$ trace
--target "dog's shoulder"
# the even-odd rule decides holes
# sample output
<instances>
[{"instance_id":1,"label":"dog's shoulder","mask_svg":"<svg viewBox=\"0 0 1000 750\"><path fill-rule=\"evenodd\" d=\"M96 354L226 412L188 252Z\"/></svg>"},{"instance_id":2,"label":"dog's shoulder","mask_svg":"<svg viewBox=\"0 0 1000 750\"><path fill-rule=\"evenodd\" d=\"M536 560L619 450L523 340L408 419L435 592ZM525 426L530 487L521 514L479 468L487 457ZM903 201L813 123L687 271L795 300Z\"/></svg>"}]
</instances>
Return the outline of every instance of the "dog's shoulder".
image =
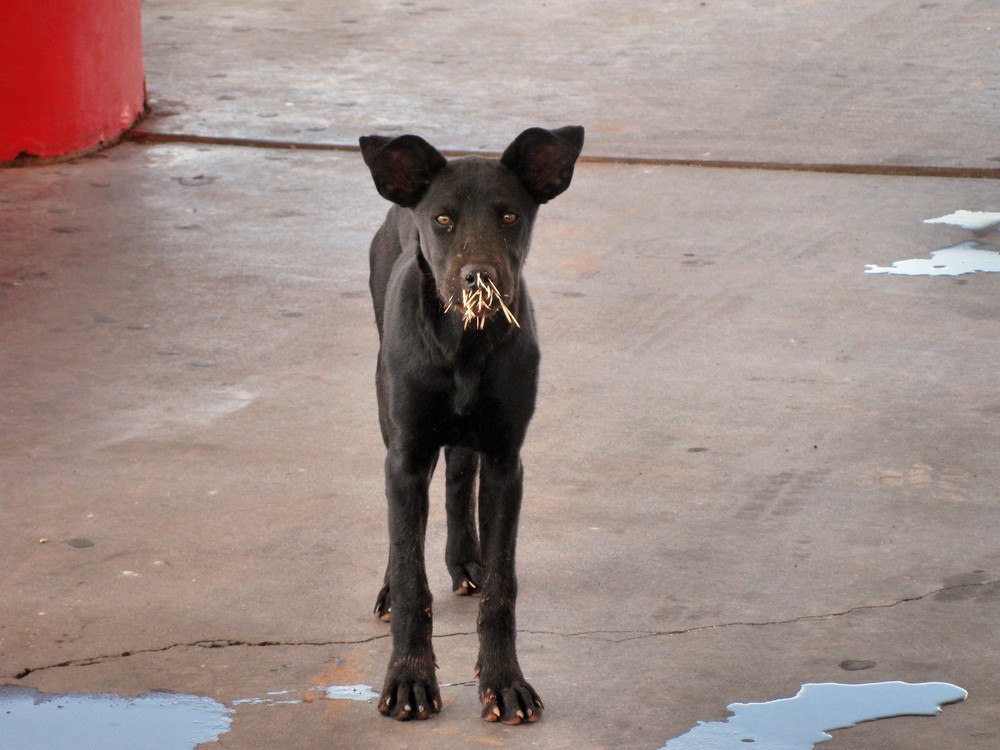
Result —
<instances>
[{"instance_id":1,"label":"dog's shoulder","mask_svg":"<svg viewBox=\"0 0 1000 750\"><path fill-rule=\"evenodd\" d=\"M383 222L373 238L370 248L370 257L374 269L376 264L391 267L405 248L415 242L417 237L417 229L410 212L406 209L393 205L389 209Z\"/></svg>"},{"instance_id":2,"label":"dog's shoulder","mask_svg":"<svg viewBox=\"0 0 1000 750\"><path fill-rule=\"evenodd\" d=\"M416 226L409 211L397 206L391 206L384 221L374 236L370 245L369 258L370 273L369 283L379 334L383 331L385 302L391 278L396 267L415 257L418 238Z\"/></svg>"}]
</instances>

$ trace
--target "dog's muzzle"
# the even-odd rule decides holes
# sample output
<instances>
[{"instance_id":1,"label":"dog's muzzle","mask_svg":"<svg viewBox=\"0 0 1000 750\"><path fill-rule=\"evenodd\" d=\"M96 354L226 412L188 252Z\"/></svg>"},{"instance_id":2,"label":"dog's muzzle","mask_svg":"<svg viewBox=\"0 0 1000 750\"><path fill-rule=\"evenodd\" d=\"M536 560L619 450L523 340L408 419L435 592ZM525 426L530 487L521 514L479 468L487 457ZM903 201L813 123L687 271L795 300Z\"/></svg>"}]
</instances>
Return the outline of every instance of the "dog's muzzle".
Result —
<instances>
[{"instance_id":1,"label":"dog's muzzle","mask_svg":"<svg viewBox=\"0 0 1000 750\"><path fill-rule=\"evenodd\" d=\"M452 310L461 315L464 330L474 325L477 330L483 330L488 319L498 312L503 314L508 323L520 328L519 323L505 302L502 293L493 280L496 274L491 268L466 266L461 269L462 287L460 300L453 293L444 307L446 313Z\"/></svg>"}]
</instances>

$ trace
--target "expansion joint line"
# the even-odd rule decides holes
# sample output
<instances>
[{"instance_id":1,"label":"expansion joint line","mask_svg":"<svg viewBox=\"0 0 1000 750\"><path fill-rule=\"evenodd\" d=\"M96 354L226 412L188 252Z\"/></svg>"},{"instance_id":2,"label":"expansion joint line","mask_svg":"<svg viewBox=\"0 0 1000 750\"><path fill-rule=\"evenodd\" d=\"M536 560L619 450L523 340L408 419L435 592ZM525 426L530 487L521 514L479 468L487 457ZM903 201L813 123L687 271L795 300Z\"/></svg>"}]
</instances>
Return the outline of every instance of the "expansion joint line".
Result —
<instances>
[{"instance_id":1,"label":"expansion joint line","mask_svg":"<svg viewBox=\"0 0 1000 750\"><path fill-rule=\"evenodd\" d=\"M795 162L681 158L669 158L605 155L580 155L579 163L672 167L694 167L714 169L775 171L857 175L948 178L953 179L1000 179L1000 168L982 167L951 167L947 166ZM359 145L338 143L320 143L175 133L158 133L136 128L127 135L125 139L139 143L180 143L267 149L309 151L327 151L360 153ZM460 150L441 150L445 156L452 157L475 155L492 158L499 157L499 152Z\"/></svg>"}]
</instances>

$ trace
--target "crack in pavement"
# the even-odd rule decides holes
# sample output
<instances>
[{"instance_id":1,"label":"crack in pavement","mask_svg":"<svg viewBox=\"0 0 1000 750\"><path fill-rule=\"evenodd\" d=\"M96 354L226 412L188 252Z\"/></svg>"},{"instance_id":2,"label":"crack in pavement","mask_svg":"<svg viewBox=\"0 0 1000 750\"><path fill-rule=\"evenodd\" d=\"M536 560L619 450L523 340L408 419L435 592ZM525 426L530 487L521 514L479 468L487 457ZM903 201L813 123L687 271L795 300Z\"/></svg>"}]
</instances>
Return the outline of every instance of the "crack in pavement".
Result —
<instances>
[{"instance_id":1,"label":"crack in pavement","mask_svg":"<svg viewBox=\"0 0 1000 750\"><path fill-rule=\"evenodd\" d=\"M523 629L519 633L567 638L585 638L610 643L621 643L649 638L680 636L702 631L739 627L763 627L787 625L840 618L858 612L889 609L902 605L922 601L942 593L965 589L984 588L1000 584L1000 578L987 581L958 584L939 588L929 592L885 603L860 605L831 613L811 614L778 620L740 621L702 625L670 630L597 630L573 632ZM11 677L16 680L22 680L37 672L66 667L83 667L144 654L160 653L180 648L194 648L217 649L235 647L261 648L272 647L318 647L365 644L391 637L388 633L357 639L340 639L321 641L246 641L231 639L208 639L153 648L130 650L119 653L74 659L36 667L26 667ZM476 631L459 631L433 635L435 639L477 635Z\"/></svg>"},{"instance_id":2,"label":"crack in pavement","mask_svg":"<svg viewBox=\"0 0 1000 750\"><path fill-rule=\"evenodd\" d=\"M755 621L738 621L700 625L679 629L658 631L624 630L599 630L564 633L545 631L522 630L518 632L541 635L555 635L574 638L587 638L612 643L618 643L649 638L684 635L700 631L739 627L763 627L795 624L805 622L835 619L859 612L894 608L900 605L922 601L942 593L963 589L988 587L1000 584L1000 578L987 581L958 584L939 588L932 591L886 603L859 605L844 610L828 613L803 615L787 619Z\"/></svg>"},{"instance_id":3,"label":"crack in pavement","mask_svg":"<svg viewBox=\"0 0 1000 750\"><path fill-rule=\"evenodd\" d=\"M62 667L81 667L90 666L109 661L147 654L161 653L180 648L194 648L217 649L235 647L259 648L266 647L319 647L339 645L359 645L390 637L387 633L359 639L346 639L323 641L245 641L233 639L206 639L185 643L177 643L160 647L130 650L119 653L72 659L57 663L35 667L28 667L13 675L13 679L21 680L34 673Z\"/></svg>"}]
</instances>

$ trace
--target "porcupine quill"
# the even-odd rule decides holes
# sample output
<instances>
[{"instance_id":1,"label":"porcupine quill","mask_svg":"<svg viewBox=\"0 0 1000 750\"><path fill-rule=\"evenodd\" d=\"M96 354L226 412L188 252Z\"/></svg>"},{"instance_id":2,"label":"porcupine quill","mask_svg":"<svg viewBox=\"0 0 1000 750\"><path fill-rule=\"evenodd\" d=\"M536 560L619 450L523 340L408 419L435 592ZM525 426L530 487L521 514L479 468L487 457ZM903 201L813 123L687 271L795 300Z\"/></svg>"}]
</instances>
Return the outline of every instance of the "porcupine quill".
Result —
<instances>
[{"instance_id":1,"label":"porcupine quill","mask_svg":"<svg viewBox=\"0 0 1000 750\"><path fill-rule=\"evenodd\" d=\"M462 316L464 330L474 321L478 330L482 330L488 317L494 310L494 304L498 305L508 322L520 328L519 322L504 302L501 293L492 280L488 278L484 281L481 274L476 273L476 284L473 289L463 289L461 304L457 307ZM449 300L444 309L447 314L454 306L454 295Z\"/></svg>"}]
</instances>

